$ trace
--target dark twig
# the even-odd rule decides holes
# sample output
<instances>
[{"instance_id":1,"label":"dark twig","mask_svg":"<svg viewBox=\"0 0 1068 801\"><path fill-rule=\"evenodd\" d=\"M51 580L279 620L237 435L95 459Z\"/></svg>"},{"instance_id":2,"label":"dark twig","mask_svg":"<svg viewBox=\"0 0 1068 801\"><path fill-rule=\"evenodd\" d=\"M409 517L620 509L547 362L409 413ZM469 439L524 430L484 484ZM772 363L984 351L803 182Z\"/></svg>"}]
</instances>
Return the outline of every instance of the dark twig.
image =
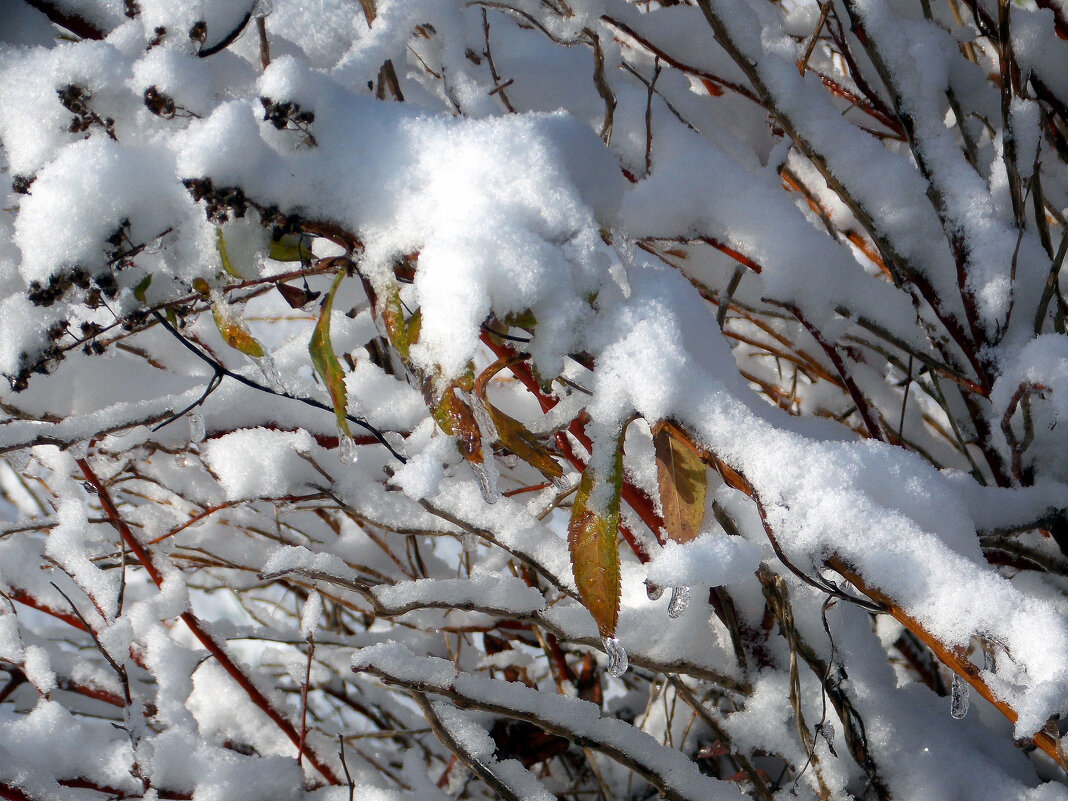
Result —
<instances>
[{"instance_id":1,"label":"dark twig","mask_svg":"<svg viewBox=\"0 0 1068 801\"><path fill-rule=\"evenodd\" d=\"M117 675L123 690L123 695L126 706L131 703L131 695L127 671L113 658L103 646L92 627L70 597L54 582L50 582L51 586L64 598L74 613L84 625L84 630L89 634L98 650Z\"/></svg>"},{"instance_id":2,"label":"dark twig","mask_svg":"<svg viewBox=\"0 0 1068 801\"><path fill-rule=\"evenodd\" d=\"M313 399L289 394L272 389L226 368L191 342L171 325L159 311L153 311L153 316L162 325L191 352L214 369L213 370L246 386L269 394L294 400L321 410L333 413L333 408ZM396 458L404 464L407 460L385 438L382 432L367 422L357 417L346 414L346 419L366 430Z\"/></svg>"},{"instance_id":3,"label":"dark twig","mask_svg":"<svg viewBox=\"0 0 1068 801\"><path fill-rule=\"evenodd\" d=\"M251 19L256 4L254 2L237 26L231 31L221 40L217 43L209 47L204 47L197 53L198 57L205 58L222 51L235 41L242 33Z\"/></svg>"}]
</instances>

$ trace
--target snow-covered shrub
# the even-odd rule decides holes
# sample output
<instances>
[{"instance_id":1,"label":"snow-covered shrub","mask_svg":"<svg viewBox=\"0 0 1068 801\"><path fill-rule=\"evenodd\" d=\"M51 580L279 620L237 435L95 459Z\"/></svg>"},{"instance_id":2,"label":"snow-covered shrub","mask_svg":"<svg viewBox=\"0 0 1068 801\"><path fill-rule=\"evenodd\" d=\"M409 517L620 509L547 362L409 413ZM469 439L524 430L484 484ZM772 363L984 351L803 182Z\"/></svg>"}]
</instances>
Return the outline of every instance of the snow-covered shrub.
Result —
<instances>
[{"instance_id":1,"label":"snow-covered shrub","mask_svg":"<svg viewBox=\"0 0 1068 801\"><path fill-rule=\"evenodd\" d=\"M648 799L1066 799L1061 714L1068 711L1068 352L1060 274L1068 244L1068 18L1063 0L360 0L1 0L0 8L0 455L0 799Z\"/></svg>"}]
</instances>

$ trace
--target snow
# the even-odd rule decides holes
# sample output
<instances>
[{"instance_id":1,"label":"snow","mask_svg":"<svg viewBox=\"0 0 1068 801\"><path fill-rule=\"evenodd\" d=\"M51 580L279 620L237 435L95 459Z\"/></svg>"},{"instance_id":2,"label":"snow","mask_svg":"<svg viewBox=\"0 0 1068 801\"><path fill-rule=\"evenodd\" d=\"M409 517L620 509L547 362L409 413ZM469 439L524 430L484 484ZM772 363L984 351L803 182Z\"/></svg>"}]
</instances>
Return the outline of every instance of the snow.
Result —
<instances>
[{"instance_id":1,"label":"snow","mask_svg":"<svg viewBox=\"0 0 1068 801\"><path fill-rule=\"evenodd\" d=\"M481 6L416 0L308 2L64 0L56 6L97 26L104 39L68 35L21 1L5 4L0 43L0 477L0 795L322 799L361 799L490 798L498 782L517 798L801 796L1053 801L1067 797L1047 723L1068 710L1064 511L1068 503L1068 354L1052 253L1062 244L1068 188L1056 120L1068 99L1068 58L1051 8L1012 4L1010 34L1021 81L1003 118L998 47L947 7L846 0L817 33L818 4L716 1L648 7L611 0ZM624 487L598 481L589 508L621 507L621 538L607 537L591 569L619 569L618 626L605 640L577 591L567 539L580 476L611 476L622 446ZM668 421L704 460L708 505L698 538L682 545L666 536L651 432ZM356 438L340 444L330 396L309 361L320 298L293 309L272 284L321 294L341 278L329 326ZM507 721L527 721L581 745L526 766L497 747ZM466 458L437 401L445 391L472 412L482 446ZM211 318L212 305L246 325L270 355L256 362L226 343ZM957 721L941 691L965 687L953 664L973 683L968 714ZM384 304L399 296L410 348L398 348ZM866 593L892 602L895 623L848 602ZM548 482L523 449L558 462L565 478ZM298 261L271 246L303 230ZM744 758L767 774L767 795L751 785ZM500 357L510 362L485 383L477 378ZM490 405L518 421L509 433Z\"/></svg>"},{"instance_id":2,"label":"snow","mask_svg":"<svg viewBox=\"0 0 1068 801\"><path fill-rule=\"evenodd\" d=\"M681 544L669 541L646 566L648 581L661 586L691 586L714 587L736 580L747 573L755 571L760 562L760 551L755 545L743 539L726 537L705 532L689 543Z\"/></svg>"}]
</instances>

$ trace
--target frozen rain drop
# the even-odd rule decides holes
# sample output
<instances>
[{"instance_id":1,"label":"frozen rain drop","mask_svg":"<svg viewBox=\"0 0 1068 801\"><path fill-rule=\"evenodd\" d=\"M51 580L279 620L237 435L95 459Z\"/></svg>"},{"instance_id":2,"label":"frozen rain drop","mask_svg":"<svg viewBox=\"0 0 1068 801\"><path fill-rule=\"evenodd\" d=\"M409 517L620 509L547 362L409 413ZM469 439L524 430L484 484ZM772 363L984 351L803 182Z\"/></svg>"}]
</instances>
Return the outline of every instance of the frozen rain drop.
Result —
<instances>
[{"instance_id":1,"label":"frozen rain drop","mask_svg":"<svg viewBox=\"0 0 1068 801\"><path fill-rule=\"evenodd\" d=\"M660 599L664 592L664 587L649 581L646 581L646 586L647 596L650 600L655 601Z\"/></svg>"},{"instance_id":2,"label":"frozen rain drop","mask_svg":"<svg viewBox=\"0 0 1068 801\"><path fill-rule=\"evenodd\" d=\"M958 720L963 719L966 715L968 711L970 702L969 693L969 686L959 675L954 674L951 687L950 702L950 713L952 718Z\"/></svg>"},{"instance_id":3,"label":"frozen rain drop","mask_svg":"<svg viewBox=\"0 0 1068 801\"><path fill-rule=\"evenodd\" d=\"M673 587L671 598L668 607L668 616L673 619L681 616L685 610L689 602L690 590L689 586Z\"/></svg>"},{"instance_id":4,"label":"frozen rain drop","mask_svg":"<svg viewBox=\"0 0 1068 801\"><path fill-rule=\"evenodd\" d=\"M339 459L342 464L351 465L356 463L358 459L358 449L354 440L347 434L343 431L338 429L339 449Z\"/></svg>"},{"instance_id":5,"label":"frozen rain drop","mask_svg":"<svg viewBox=\"0 0 1068 801\"><path fill-rule=\"evenodd\" d=\"M611 676L618 678L625 674L629 666L629 661L625 650L617 638L614 636L601 638L605 650L608 656L608 671Z\"/></svg>"},{"instance_id":6,"label":"frozen rain drop","mask_svg":"<svg viewBox=\"0 0 1068 801\"><path fill-rule=\"evenodd\" d=\"M190 434L189 432L190 442L199 442L203 441L206 435L205 421L202 414L197 413L191 413L188 418Z\"/></svg>"}]
</instances>

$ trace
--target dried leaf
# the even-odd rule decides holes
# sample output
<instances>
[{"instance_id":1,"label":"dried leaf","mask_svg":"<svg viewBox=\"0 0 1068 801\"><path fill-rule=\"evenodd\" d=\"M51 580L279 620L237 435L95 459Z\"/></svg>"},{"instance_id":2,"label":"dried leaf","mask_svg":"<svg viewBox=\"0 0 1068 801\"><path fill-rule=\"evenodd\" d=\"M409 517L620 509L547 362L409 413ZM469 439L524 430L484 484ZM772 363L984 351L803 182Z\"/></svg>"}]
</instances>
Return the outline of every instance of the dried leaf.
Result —
<instances>
[{"instance_id":1,"label":"dried leaf","mask_svg":"<svg viewBox=\"0 0 1068 801\"><path fill-rule=\"evenodd\" d=\"M600 476L592 466L587 466L578 488L568 529L568 537L573 573L581 601L596 621L602 638L614 636L618 618L621 590L620 562L617 544L620 513L620 498L622 487L622 433L616 445L612 468L607 476Z\"/></svg>"},{"instance_id":2,"label":"dried leaf","mask_svg":"<svg viewBox=\"0 0 1068 801\"><path fill-rule=\"evenodd\" d=\"M253 358L261 358L265 356L266 352L262 345L254 338L242 319L220 294L216 293L212 307L213 318L224 341L231 347Z\"/></svg>"},{"instance_id":3,"label":"dried leaf","mask_svg":"<svg viewBox=\"0 0 1068 801\"><path fill-rule=\"evenodd\" d=\"M689 448L667 426L660 426L655 432L653 437L655 450L658 481L665 525L669 538L675 542L684 543L693 540L700 532L705 512L705 500L707 488L707 478L706 467L699 457Z\"/></svg>"},{"instance_id":4,"label":"dried leaf","mask_svg":"<svg viewBox=\"0 0 1068 801\"><path fill-rule=\"evenodd\" d=\"M346 274L342 269L337 274L322 304L319 319L313 331L309 346L309 351L314 369L328 390L334 409L339 429L347 436L351 436L347 419L347 395L344 378L344 371L334 352L330 336L330 320L334 298L337 290Z\"/></svg>"},{"instance_id":5,"label":"dried leaf","mask_svg":"<svg viewBox=\"0 0 1068 801\"><path fill-rule=\"evenodd\" d=\"M318 297L322 293L310 291L304 288L296 287L281 283L277 283L276 288L291 308L300 309Z\"/></svg>"}]
</instances>

